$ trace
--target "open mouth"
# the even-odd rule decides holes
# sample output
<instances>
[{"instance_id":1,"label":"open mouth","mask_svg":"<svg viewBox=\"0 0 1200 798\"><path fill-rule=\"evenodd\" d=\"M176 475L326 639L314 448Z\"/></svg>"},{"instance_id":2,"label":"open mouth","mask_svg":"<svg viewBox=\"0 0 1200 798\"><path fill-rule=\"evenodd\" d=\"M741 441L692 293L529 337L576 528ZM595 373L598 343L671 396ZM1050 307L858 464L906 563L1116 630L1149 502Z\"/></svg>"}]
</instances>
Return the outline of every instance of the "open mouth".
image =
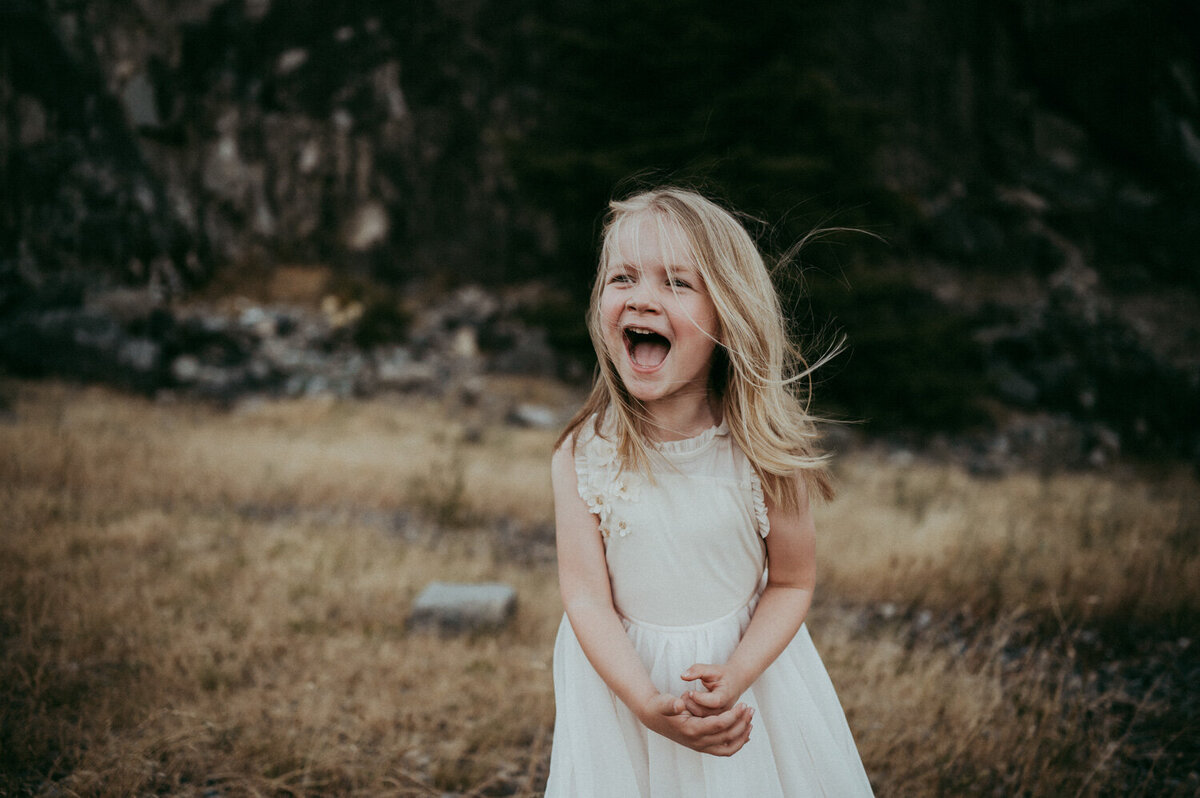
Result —
<instances>
[{"instance_id":1,"label":"open mouth","mask_svg":"<svg viewBox=\"0 0 1200 798\"><path fill-rule=\"evenodd\" d=\"M671 345L668 339L659 333L647 329L634 327L627 327L624 331L624 335L628 352L633 363L639 367L652 368L660 365L665 359L670 349Z\"/></svg>"}]
</instances>

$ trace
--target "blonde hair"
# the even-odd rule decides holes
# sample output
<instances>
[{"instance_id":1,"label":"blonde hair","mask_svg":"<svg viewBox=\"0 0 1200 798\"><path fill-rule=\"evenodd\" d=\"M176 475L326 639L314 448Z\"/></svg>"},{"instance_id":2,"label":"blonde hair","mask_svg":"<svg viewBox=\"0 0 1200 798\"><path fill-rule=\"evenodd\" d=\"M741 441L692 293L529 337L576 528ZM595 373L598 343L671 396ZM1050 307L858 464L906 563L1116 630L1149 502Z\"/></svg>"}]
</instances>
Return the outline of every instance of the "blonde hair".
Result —
<instances>
[{"instance_id":1,"label":"blonde hair","mask_svg":"<svg viewBox=\"0 0 1200 798\"><path fill-rule=\"evenodd\" d=\"M599 303L621 228L650 214L662 225L674 224L681 233L716 310L719 328L708 390L721 407L731 435L755 469L771 504L793 510L799 507L798 480L827 499L834 495L824 456L818 451L814 419L808 414L806 394L812 371L788 336L780 301L763 258L744 226L731 213L699 193L687 189L663 187L611 202L605 219L599 267L587 315L587 325L598 359L598 372L589 398L568 424L557 445L570 438L595 414L598 434L609 419L623 466L645 469L650 455L644 423L646 415L639 401L627 392L604 340Z\"/></svg>"}]
</instances>

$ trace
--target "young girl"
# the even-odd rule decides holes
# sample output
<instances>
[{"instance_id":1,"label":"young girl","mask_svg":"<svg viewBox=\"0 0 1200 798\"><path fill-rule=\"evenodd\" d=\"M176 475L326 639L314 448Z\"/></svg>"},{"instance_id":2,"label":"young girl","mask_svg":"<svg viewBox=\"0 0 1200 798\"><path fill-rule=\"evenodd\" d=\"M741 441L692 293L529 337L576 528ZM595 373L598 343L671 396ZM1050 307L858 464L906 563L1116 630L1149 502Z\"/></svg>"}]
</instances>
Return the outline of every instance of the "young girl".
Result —
<instances>
[{"instance_id":1,"label":"young girl","mask_svg":"<svg viewBox=\"0 0 1200 798\"><path fill-rule=\"evenodd\" d=\"M679 797L862 796L872 792L836 695L804 625L814 586L814 528L808 504L811 491L830 498L831 487L816 450L811 420L794 392L790 353L781 308L762 258L745 230L730 213L694 192L666 187L611 204L587 322L601 368L591 396L562 435L552 461L560 584L566 612L554 651L556 721L547 796Z\"/></svg>"}]
</instances>

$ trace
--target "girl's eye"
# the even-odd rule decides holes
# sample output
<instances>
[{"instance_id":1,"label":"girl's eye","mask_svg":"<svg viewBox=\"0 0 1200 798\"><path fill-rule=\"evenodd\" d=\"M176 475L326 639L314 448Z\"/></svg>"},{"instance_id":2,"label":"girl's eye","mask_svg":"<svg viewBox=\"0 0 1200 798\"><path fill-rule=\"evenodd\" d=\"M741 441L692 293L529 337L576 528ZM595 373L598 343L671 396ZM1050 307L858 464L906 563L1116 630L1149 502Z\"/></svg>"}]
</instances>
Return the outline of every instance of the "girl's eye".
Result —
<instances>
[{"instance_id":1,"label":"girl's eye","mask_svg":"<svg viewBox=\"0 0 1200 798\"><path fill-rule=\"evenodd\" d=\"M691 286L687 281L680 278L673 278L668 281L670 286L674 288L690 288Z\"/></svg>"},{"instance_id":2,"label":"girl's eye","mask_svg":"<svg viewBox=\"0 0 1200 798\"><path fill-rule=\"evenodd\" d=\"M633 280L632 276L626 273L615 273L609 277L609 283L631 283Z\"/></svg>"}]
</instances>

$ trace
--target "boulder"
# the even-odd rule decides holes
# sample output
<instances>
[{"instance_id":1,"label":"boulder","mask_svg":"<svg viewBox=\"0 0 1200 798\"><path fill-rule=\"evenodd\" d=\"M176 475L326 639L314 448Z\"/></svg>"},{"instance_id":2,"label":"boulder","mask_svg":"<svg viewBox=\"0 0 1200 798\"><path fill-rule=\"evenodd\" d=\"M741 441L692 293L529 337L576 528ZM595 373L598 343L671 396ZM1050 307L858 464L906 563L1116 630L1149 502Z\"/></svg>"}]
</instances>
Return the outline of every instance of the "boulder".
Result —
<instances>
[{"instance_id":1,"label":"boulder","mask_svg":"<svg viewBox=\"0 0 1200 798\"><path fill-rule=\"evenodd\" d=\"M434 629L450 632L461 632L495 630L504 626L515 615L517 598L515 590L510 586L500 583L486 583L472 584L464 583L432 582L423 590L414 603L409 618L409 627L417 629Z\"/></svg>"},{"instance_id":2,"label":"boulder","mask_svg":"<svg viewBox=\"0 0 1200 798\"><path fill-rule=\"evenodd\" d=\"M556 429L560 423L558 415L551 407L529 403L521 403L512 408L508 415L508 422L520 427L539 429Z\"/></svg>"}]
</instances>

